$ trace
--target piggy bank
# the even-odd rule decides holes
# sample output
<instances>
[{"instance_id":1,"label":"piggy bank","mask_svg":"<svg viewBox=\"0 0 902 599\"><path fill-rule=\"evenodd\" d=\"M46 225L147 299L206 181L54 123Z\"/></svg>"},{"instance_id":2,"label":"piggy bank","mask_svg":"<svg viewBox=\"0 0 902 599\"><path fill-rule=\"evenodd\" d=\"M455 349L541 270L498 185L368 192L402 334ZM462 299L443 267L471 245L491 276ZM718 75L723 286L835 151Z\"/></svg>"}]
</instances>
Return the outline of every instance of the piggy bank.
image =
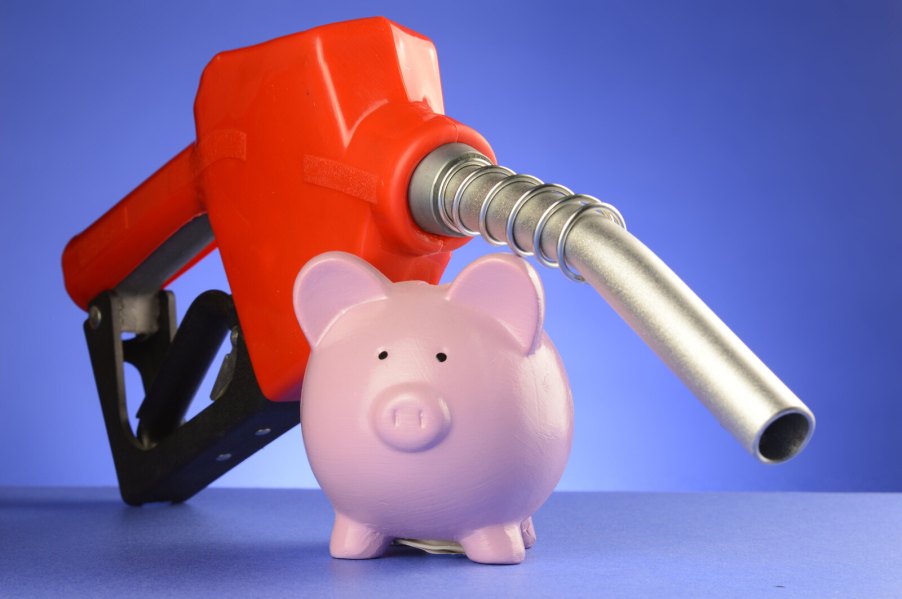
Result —
<instances>
[{"instance_id":1,"label":"piggy bank","mask_svg":"<svg viewBox=\"0 0 902 599\"><path fill-rule=\"evenodd\" d=\"M520 563L535 539L531 516L548 498L565 468L572 439L572 400L562 361L543 329L544 293L536 272L521 258L501 254L486 256L467 266L451 284L438 286L416 281L393 283L367 263L347 253L331 252L315 257L300 271L293 289L294 311L311 348L301 399L302 432L311 469L336 512L329 550L335 558L371 558L381 555L394 540L409 539L458 547L473 561L494 564Z\"/></svg>"}]
</instances>

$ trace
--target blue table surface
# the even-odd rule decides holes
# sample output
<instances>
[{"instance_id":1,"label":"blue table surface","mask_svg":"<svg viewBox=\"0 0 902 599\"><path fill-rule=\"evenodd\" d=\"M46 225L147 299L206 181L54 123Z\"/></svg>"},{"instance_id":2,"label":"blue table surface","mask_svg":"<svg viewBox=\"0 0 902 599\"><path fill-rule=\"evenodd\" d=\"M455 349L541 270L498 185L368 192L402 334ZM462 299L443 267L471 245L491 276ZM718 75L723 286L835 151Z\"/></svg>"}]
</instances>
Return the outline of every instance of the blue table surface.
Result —
<instances>
[{"instance_id":1,"label":"blue table surface","mask_svg":"<svg viewBox=\"0 0 902 599\"><path fill-rule=\"evenodd\" d=\"M475 565L462 556L430 555L409 548L393 547L385 558L363 561L334 560L327 553L332 511L322 492L309 490L207 489L185 504L129 507L120 502L115 488L0 488L0 597L81 596L438 596L792 597L902 597L902 494L829 494L779 493L731 494L555 493L535 517L538 541L520 566Z\"/></svg>"}]
</instances>

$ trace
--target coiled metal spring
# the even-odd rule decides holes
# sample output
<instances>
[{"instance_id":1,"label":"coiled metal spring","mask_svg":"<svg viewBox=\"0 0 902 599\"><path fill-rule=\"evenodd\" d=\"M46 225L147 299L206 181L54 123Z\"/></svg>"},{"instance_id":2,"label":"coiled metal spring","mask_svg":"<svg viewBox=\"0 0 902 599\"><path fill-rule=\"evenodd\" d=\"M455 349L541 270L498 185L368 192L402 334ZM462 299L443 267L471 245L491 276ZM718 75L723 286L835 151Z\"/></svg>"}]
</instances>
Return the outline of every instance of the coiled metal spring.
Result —
<instances>
[{"instance_id":1,"label":"coiled metal spring","mask_svg":"<svg viewBox=\"0 0 902 599\"><path fill-rule=\"evenodd\" d=\"M518 174L506 167L493 165L485 156L469 154L463 157L446 168L438 181L436 198L439 216L446 227L465 236L481 236L490 243L497 246L508 245L514 253L522 257L535 256L538 261L547 267L558 268L571 280L583 282L584 278L568 264L566 255L567 239L579 220L590 214L600 215L626 230L625 222L619 211L612 205L592 196L575 193L563 185L545 183L533 175ZM517 183L525 183L531 186L517 198L505 220L506 241L494 237L488 230L489 209L502 190ZM547 194L558 196L544 209L532 233L533 251L525 249L517 243L514 233L516 221L525 205ZM469 228L463 222L461 212L467 192L477 180L489 175L502 175L500 179L478 200L480 205L477 230ZM561 210L574 205L579 205L566 219L556 241L557 260L552 260L542 248L541 239L552 217ZM452 178L470 169L455 191L449 207L445 200Z\"/></svg>"}]
</instances>

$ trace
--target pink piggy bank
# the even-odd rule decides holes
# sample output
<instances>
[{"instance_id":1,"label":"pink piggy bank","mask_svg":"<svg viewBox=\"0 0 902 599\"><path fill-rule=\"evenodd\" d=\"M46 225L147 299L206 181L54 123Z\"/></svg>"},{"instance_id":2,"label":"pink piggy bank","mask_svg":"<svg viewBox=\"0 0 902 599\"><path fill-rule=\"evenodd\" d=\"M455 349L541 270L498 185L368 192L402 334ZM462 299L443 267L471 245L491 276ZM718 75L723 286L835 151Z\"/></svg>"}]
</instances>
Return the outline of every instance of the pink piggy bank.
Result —
<instances>
[{"instance_id":1,"label":"pink piggy bank","mask_svg":"<svg viewBox=\"0 0 902 599\"><path fill-rule=\"evenodd\" d=\"M393 283L367 263L347 253L329 252L310 261L297 276L293 296L295 312L312 350L305 376L301 400L301 422L309 463L336 513L330 544L332 557L356 559L378 557L396 539L417 539L428 545L438 540L460 547L472 561L495 564L520 563L535 539L531 516L549 496L565 468L572 439L572 404L569 386L559 356L543 329L544 293L535 271L523 259L499 253L472 262L450 285L435 286L416 281Z\"/></svg>"}]
</instances>

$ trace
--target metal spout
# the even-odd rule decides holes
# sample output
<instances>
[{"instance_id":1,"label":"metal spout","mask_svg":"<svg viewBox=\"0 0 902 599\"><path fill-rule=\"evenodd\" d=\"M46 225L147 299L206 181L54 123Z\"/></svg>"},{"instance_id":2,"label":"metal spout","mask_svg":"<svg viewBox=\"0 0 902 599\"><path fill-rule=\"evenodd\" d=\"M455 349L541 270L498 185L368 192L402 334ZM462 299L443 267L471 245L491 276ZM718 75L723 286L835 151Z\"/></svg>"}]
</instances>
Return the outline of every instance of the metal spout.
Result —
<instances>
[{"instance_id":1,"label":"metal spout","mask_svg":"<svg viewBox=\"0 0 902 599\"><path fill-rule=\"evenodd\" d=\"M519 256L535 256L543 265L560 268L571 279L588 282L657 354L742 445L762 463L779 463L794 457L805 447L816 424L812 412L704 303L660 258L626 230L623 219L614 207L589 196L574 194L564 186L543 184L540 180L493 165L486 157L464 144L447 144L430 153L415 170L409 189L410 208L416 221L424 230L445 235L478 235L497 245L509 245Z\"/></svg>"}]
</instances>

